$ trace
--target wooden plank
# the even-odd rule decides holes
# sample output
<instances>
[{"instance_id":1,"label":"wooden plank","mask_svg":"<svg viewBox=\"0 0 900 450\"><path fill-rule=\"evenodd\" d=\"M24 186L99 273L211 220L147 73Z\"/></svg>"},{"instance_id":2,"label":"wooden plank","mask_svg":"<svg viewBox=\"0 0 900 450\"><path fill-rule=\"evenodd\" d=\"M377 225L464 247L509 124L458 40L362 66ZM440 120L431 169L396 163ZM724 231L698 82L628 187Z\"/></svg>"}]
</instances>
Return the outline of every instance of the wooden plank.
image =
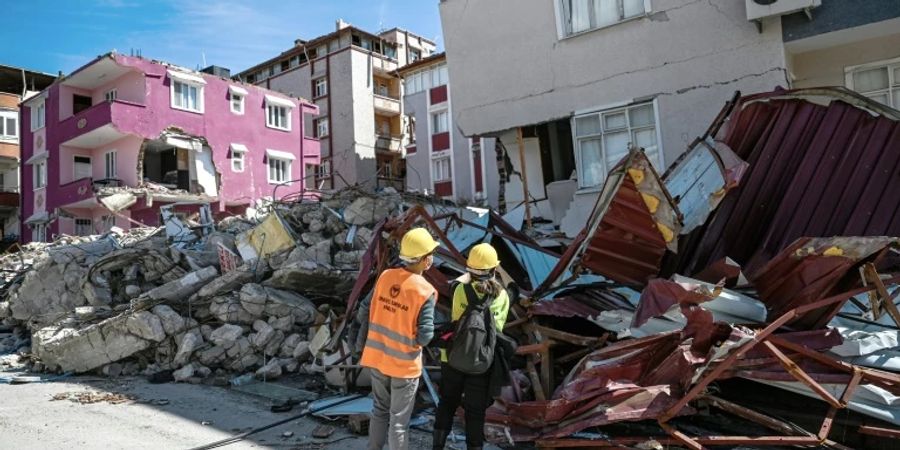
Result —
<instances>
[{"instance_id":1,"label":"wooden plank","mask_svg":"<svg viewBox=\"0 0 900 450\"><path fill-rule=\"evenodd\" d=\"M842 403L823 387L814 380L794 362L778 349L775 345L768 341L762 342L766 349L776 357L787 372L818 394L821 398L835 408L843 408Z\"/></svg>"}]
</instances>

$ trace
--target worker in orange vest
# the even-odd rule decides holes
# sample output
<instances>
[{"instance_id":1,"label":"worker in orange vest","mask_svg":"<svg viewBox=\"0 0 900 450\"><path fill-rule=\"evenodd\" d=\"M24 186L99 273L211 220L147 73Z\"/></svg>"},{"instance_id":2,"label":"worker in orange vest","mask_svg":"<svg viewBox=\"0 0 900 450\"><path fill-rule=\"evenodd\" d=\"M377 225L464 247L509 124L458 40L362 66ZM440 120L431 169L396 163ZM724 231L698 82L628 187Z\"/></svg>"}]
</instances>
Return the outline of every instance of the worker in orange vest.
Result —
<instances>
[{"instance_id":1,"label":"worker in orange vest","mask_svg":"<svg viewBox=\"0 0 900 450\"><path fill-rule=\"evenodd\" d=\"M371 369L374 408L369 428L368 450L381 450L387 440L390 450L404 450L408 448L407 429L415 401L419 378L423 372L422 348L431 341L434 333L434 308L437 298L436 290L422 275L433 263L433 252L439 245L425 228L416 228L407 232L401 240L400 255L404 267L385 270L377 279L371 298L364 301L357 315L357 322L364 324L359 337L366 336L360 364Z\"/></svg>"}]
</instances>

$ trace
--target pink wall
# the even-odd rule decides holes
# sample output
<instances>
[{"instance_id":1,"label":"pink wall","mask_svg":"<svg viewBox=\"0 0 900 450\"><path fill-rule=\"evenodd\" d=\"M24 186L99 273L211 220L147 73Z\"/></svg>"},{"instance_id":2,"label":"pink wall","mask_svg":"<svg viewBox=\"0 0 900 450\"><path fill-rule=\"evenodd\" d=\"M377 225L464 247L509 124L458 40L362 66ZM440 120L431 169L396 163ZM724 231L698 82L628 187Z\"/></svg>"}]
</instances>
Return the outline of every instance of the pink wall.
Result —
<instances>
[{"instance_id":1,"label":"pink wall","mask_svg":"<svg viewBox=\"0 0 900 450\"><path fill-rule=\"evenodd\" d=\"M93 90L92 99L94 104L104 101L106 92L114 88L117 90L117 99L140 104L145 104L145 79L144 74L138 71L132 71L108 83Z\"/></svg>"},{"instance_id":2,"label":"pink wall","mask_svg":"<svg viewBox=\"0 0 900 450\"><path fill-rule=\"evenodd\" d=\"M105 154L114 149L117 153L117 178L121 179L126 185L137 185L138 181L137 170L137 164L139 152L143 139L137 136L126 136L111 143L95 149L86 149L74 147L60 146L58 162L60 167L59 176L59 184L65 184L75 180L74 175L74 155L92 157L92 177L96 180L105 179Z\"/></svg>"}]
</instances>

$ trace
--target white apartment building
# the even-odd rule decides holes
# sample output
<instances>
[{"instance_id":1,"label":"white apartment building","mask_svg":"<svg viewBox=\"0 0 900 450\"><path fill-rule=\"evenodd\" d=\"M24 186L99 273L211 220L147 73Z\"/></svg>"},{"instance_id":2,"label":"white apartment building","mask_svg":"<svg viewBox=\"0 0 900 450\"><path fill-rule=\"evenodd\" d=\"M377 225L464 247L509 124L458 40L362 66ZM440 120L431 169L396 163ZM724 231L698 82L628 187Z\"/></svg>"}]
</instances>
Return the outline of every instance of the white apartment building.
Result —
<instances>
[{"instance_id":1,"label":"white apartment building","mask_svg":"<svg viewBox=\"0 0 900 450\"><path fill-rule=\"evenodd\" d=\"M319 107L320 113L311 124L321 142L322 164L308 172L317 174L307 179L307 186L328 189L357 184L379 187L390 186L404 190L406 130L402 102L402 84L397 73L397 68L431 55L435 49L435 42L398 28L372 34L339 20L334 32L306 41L298 39L292 48L236 75L240 79L291 95L310 99Z\"/></svg>"}]
</instances>

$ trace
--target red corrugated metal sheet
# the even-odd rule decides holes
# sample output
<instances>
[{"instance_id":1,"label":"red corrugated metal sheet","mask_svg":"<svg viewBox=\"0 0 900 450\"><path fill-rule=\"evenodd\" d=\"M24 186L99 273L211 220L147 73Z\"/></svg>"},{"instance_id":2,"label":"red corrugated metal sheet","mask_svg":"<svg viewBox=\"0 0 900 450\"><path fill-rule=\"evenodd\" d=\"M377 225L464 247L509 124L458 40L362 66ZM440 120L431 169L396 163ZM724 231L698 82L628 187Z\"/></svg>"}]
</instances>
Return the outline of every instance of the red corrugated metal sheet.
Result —
<instances>
[{"instance_id":1,"label":"red corrugated metal sheet","mask_svg":"<svg viewBox=\"0 0 900 450\"><path fill-rule=\"evenodd\" d=\"M728 195L706 227L696 230L690 240L684 240L674 268L678 273L697 273L724 256L734 258L750 275L795 240L804 236L900 236L900 118L900 113L838 87L811 90L780 91L741 98L727 121L723 141L751 165L739 187ZM828 101L828 106L811 101Z\"/></svg>"},{"instance_id":2,"label":"red corrugated metal sheet","mask_svg":"<svg viewBox=\"0 0 900 450\"><path fill-rule=\"evenodd\" d=\"M897 238L879 237L835 237L829 238L800 239L780 253L753 276L752 280L760 298L766 305L770 321L796 308L839 293L847 289L847 284L860 285L859 264L872 260L890 246L897 244ZM842 307L842 302L808 312L787 323L793 327L801 329L823 328Z\"/></svg>"},{"instance_id":3,"label":"red corrugated metal sheet","mask_svg":"<svg viewBox=\"0 0 900 450\"><path fill-rule=\"evenodd\" d=\"M621 283L640 286L658 274L661 261L667 249L674 249L677 245L677 235L681 227L678 210L643 151L634 149L610 172L581 236L587 236L583 241L579 238L565 253L544 284L549 286L559 282L561 274L577 265Z\"/></svg>"}]
</instances>

